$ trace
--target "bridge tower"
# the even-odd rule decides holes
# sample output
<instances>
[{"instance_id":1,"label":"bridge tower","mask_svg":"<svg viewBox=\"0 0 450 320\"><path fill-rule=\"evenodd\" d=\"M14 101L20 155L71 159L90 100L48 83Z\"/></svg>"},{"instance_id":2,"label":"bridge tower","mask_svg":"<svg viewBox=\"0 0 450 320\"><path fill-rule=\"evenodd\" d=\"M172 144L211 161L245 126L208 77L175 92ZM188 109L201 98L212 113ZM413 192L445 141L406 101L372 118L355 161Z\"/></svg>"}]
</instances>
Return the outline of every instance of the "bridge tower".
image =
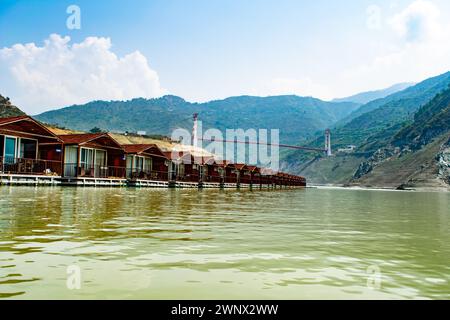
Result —
<instances>
[{"instance_id":1,"label":"bridge tower","mask_svg":"<svg viewBox=\"0 0 450 320\"><path fill-rule=\"evenodd\" d=\"M193 123L192 141L192 146L197 147L198 145L198 113L194 113L193 116L194 125Z\"/></svg>"},{"instance_id":2,"label":"bridge tower","mask_svg":"<svg viewBox=\"0 0 450 320\"><path fill-rule=\"evenodd\" d=\"M328 156L332 156L331 141L331 130L329 129L328 128L325 132L325 145L326 155Z\"/></svg>"}]
</instances>

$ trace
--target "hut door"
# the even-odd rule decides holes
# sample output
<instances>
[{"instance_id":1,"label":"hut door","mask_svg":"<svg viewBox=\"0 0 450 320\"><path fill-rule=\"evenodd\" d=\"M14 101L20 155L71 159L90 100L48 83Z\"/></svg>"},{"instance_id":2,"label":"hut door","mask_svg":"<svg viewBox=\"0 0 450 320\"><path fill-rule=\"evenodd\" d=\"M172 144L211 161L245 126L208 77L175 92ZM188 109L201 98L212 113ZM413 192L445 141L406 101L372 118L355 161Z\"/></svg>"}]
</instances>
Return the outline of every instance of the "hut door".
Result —
<instances>
[{"instance_id":1,"label":"hut door","mask_svg":"<svg viewBox=\"0 0 450 320\"><path fill-rule=\"evenodd\" d=\"M13 163L15 162L16 154L16 145L17 139L14 137L6 137L5 140L4 153L5 161L3 162L8 163Z\"/></svg>"},{"instance_id":2,"label":"hut door","mask_svg":"<svg viewBox=\"0 0 450 320\"><path fill-rule=\"evenodd\" d=\"M149 157L145 158L144 166L144 170L146 173L150 173L151 172L153 168L152 163L152 158L147 158Z\"/></svg>"},{"instance_id":3,"label":"hut door","mask_svg":"<svg viewBox=\"0 0 450 320\"><path fill-rule=\"evenodd\" d=\"M67 177L75 177L76 175L76 171L78 155L78 148L74 146L67 146L65 147L64 158L64 176Z\"/></svg>"},{"instance_id":4,"label":"hut door","mask_svg":"<svg viewBox=\"0 0 450 320\"><path fill-rule=\"evenodd\" d=\"M94 151L93 149L81 148L81 155L80 159L81 173L82 176L89 176L89 177L93 176L94 172L93 167L94 163Z\"/></svg>"},{"instance_id":5,"label":"hut door","mask_svg":"<svg viewBox=\"0 0 450 320\"><path fill-rule=\"evenodd\" d=\"M135 159L135 167L138 173L139 173L143 171L144 163L144 158L139 156L136 156Z\"/></svg>"},{"instance_id":6,"label":"hut door","mask_svg":"<svg viewBox=\"0 0 450 320\"><path fill-rule=\"evenodd\" d=\"M132 178L133 174L133 156L129 155L126 158L127 177L130 178Z\"/></svg>"},{"instance_id":7,"label":"hut door","mask_svg":"<svg viewBox=\"0 0 450 320\"><path fill-rule=\"evenodd\" d=\"M0 135L0 157L3 157L4 155L4 143L5 137L2 135Z\"/></svg>"},{"instance_id":8,"label":"hut door","mask_svg":"<svg viewBox=\"0 0 450 320\"><path fill-rule=\"evenodd\" d=\"M177 174L177 167L176 163L172 162L170 162L170 176L169 180L176 180Z\"/></svg>"},{"instance_id":9,"label":"hut door","mask_svg":"<svg viewBox=\"0 0 450 320\"><path fill-rule=\"evenodd\" d=\"M106 151L102 150L95 150L95 164L94 168L95 172L95 177L105 177L108 175L107 170L108 170L106 166L106 160L107 154L106 156Z\"/></svg>"}]
</instances>

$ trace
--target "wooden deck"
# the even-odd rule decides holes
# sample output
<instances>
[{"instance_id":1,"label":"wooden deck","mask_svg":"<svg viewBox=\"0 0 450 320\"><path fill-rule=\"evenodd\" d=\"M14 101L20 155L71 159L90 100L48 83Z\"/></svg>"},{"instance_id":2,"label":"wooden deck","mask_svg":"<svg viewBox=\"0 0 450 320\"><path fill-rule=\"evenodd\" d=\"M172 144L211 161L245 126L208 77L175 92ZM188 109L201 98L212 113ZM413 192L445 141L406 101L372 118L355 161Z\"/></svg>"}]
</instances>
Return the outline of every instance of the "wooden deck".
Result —
<instances>
[{"instance_id":1,"label":"wooden deck","mask_svg":"<svg viewBox=\"0 0 450 320\"><path fill-rule=\"evenodd\" d=\"M102 178L95 178L81 177L76 178L61 178L61 185L66 186L84 186L103 187L101 186L110 187L127 187L127 179Z\"/></svg>"},{"instance_id":2,"label":"wooden deck","mask_svg":"<svg viewBox=\"0 0 450 320\"><path fill-rule=\"evenodd\" d=\"M166 181L142 179L110 178L74 177L63 177L56 175L43 175L21 174L0 173L0 185L45 185L49 186L54 185L68 186L117 187L130 187L169 188L186 188L233 189L249 189L253 190L268 189L282 189L303 188L303 186L296 186L269 184L241 184L228 182L223 184L216 182L204 182L174 181Z\"/></svg>"},{"instance_id":3,"label":"wooden deck","mask_svg":"<svg viewBox=\"0 0 450 320\"><path fill-rule=\"evenodd\" d=\"M0 173L0 185L48 185L46 186L53 185L61 185L61 176L45 175L32 175L10 174L6 174Z\"/></svg>"},{"instance_id":4,"label":"wooden deck","mask_svg":"<svg viewBox=\"0 0 450 320\"><path fill-rule=\"evenodd\" d=\"M150 180L136 179L138 180L134 179L132 180L128 180L127 184L131 187L141 187L160 188L167 188L169 187L169 183L168 181Z\"/></svg>"}]
</instances>

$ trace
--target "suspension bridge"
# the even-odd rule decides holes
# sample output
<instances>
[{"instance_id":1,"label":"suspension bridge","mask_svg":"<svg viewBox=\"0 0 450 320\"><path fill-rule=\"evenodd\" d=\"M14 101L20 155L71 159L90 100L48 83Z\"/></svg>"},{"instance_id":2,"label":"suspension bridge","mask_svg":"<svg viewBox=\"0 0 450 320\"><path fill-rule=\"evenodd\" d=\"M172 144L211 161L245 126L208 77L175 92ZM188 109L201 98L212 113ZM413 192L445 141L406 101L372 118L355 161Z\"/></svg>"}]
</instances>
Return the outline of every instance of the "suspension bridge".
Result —
<instances>
[{"instance_id":1,"label":"suspension bridge","mask_svg":"<svg viewBox=\"0 0 450 320\"><path fill-rule=\"evenodd\" d=\"M223 143L232 143L250 145L261 145L292 149L301 150L312 152L323 152L328 156L332 156L331 141L331 130L326 128L325 133L325 148L319 148L304 146L299 146L284 144L277 144L265 143L254 141L225 140L223 139L206 139L198 136L198 113L195 113L193 116L194 125L193 123L193 135L192 133L193 141L193 146L197 146L198 141L216 142Z\"/></svg>"}]
</instances>

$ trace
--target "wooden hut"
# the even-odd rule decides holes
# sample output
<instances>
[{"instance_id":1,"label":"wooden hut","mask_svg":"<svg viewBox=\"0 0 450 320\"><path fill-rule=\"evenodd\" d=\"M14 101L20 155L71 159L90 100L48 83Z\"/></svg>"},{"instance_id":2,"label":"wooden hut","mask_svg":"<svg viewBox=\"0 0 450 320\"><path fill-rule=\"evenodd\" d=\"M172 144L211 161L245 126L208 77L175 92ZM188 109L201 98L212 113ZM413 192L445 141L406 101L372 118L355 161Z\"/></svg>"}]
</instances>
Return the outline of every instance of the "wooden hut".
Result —
<instances>
[{"instance_id":1,"label":"wooden hut","mask_svg":"<svg viewBox=\"0 0 450 320\"><path fill-rule=\"evenodd\" d=\"M36 181L38 181L40 176L61 176L62 170L61 161L62 157L61 140L44 126L39 122L28 116L18 116L20 117L0 118L0 175L14 175L14 179L10 179L12 182L21 180L19 176L30 175L38 176Z\"/></svg>"},{"instance_id":2,"label":"wooden hut","mask_svg":"<svg viewBox=\"0 0 450 320\"><path fill-rule=\"evenodd\" d=\"M169 162L163 151L155 144L132 144L128 145L121 145L126 155L126 177L132 185L139 186L164 186L168 184L169 180Z\"/></svg>"},{"instance_id":3,"label":"wooden hut","mask_svg":"<svg viewBox=\"0 0 450 320\"><path fill-rule=\"evenodd\" d=\"M106 133L97 133L93 134L88 133L84 134L72 134L59 136L63 143L64 160L63 163L63 178L65 178L65 182L71 182L85 184L122 184L126 183L126 158L122 146Z\"/></svg>"}]
</instances>

